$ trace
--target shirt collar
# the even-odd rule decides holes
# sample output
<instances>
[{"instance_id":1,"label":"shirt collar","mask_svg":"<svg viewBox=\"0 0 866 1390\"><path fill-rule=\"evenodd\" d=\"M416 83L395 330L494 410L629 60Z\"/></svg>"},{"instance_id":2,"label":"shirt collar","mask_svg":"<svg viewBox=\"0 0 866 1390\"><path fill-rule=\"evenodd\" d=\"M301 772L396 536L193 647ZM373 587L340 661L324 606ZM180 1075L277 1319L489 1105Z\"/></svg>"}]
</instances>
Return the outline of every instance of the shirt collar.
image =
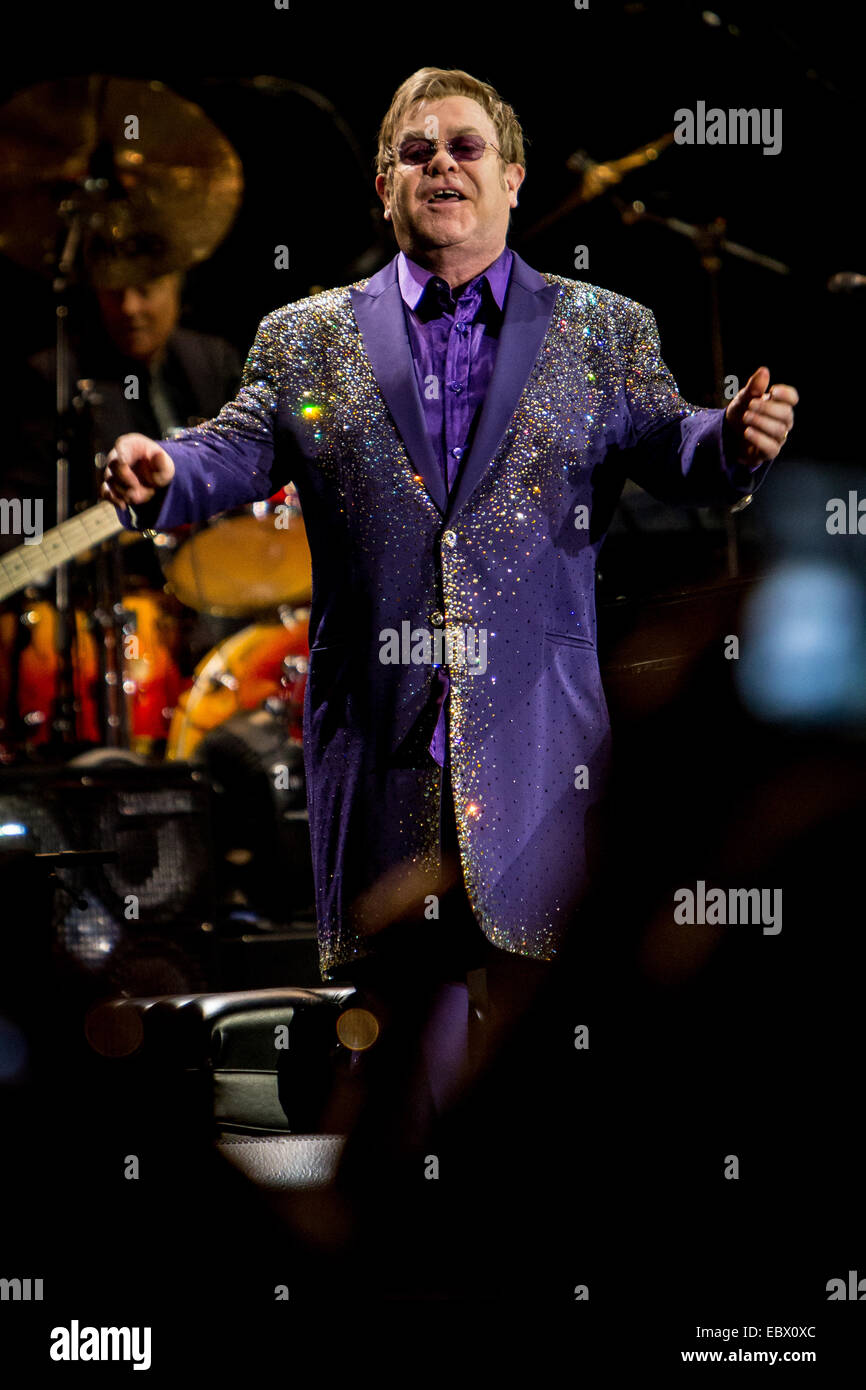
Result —
<instances>
[{"instance_id":1,"label":"shirt collar","mask_svg":"<svg viewBox=\"0 0 866 1390\"><path fill-rule=\"evenodd\" d=\"M414 310L420 301L429 280L434 277L435 272L423 268L400 251L397 258L397 272L402 298L409 308ZM513 258L513 252L506 246L498 258L479 275L476 280L486 278L491 291L499 308L503 309Z\"/></svg>"}]
</instances>

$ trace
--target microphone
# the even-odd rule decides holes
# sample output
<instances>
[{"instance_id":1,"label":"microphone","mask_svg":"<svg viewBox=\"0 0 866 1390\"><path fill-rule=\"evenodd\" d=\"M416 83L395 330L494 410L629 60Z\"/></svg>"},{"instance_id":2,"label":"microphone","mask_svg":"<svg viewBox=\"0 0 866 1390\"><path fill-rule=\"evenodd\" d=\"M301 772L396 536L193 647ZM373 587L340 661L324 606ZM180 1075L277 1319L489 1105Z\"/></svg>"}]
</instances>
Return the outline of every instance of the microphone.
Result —
<instances>
[{"instance_id":1,"label":"microphone","mask_svg":"<svg viewBox=\"0 0 866 1390\"><path fill-rule=\"evenodd\" d=\"M845 271L834 274L827 282L826 288L833 293L849 292L866 287L866 275L851 271Z\"/></svg>"}]
</instances>

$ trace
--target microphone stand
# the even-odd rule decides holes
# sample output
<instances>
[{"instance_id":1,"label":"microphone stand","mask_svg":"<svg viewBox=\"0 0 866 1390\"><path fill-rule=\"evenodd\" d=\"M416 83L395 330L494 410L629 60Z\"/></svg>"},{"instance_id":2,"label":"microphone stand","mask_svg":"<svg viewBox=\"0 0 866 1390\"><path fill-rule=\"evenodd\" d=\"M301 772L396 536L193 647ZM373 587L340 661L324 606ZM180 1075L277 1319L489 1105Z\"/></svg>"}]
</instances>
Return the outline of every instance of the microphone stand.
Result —
<instances>
[{"instance_id":1,"label":"microphone stand","mask_svg":"<svg viewBox=\"0 0 866 1390\"><path fill-rule=\"evenodd\" d=\"M53 284L55 295L56 389L55 398L57 425L56 458L56 521L58 526L68 519L70 503L69 490L69 469L74 440L70 378L71 368L68 325L69 307L67 297L81 243L85 215L83 205L66 199L60 206L59 212L68 225ZM75 614L70 609L69 570L67 561L57 567L55 578L56 631L55 644L59 660L57 693L51 713L50 730L46 751L51 755L70 755L76 744L77 729L72 652Z\"/></svg>"},{"instance_id":2,"label":"microphone stand","mask_svg":"<svg viewBox=\"0 0 866 1390\"><path fill-rule=\"evenodd\" d=\"M54 281L56 307L57 519L58 526L70 515L70 460L84 449L93 457L92 405L98 402L90 381L79 382L76 396L72 396L72 363L69 338L67 293L73 280L84 231L109 186L107 178L88 177L79 194L60 203L59 214L69 224ZM103 745L112 748L129 748L129 719L125 692L123 641L134 615L123 608L120 563L115 546L108 556L102 546L96 552L96 581L91 621L98 629L100 673L97 703ZM46 756L68 758L86 746L79 736L72 651L75 638L75 614L70 601L69 562L59 565L55 576L56 648L59 660L57 693L51 716ZM98 501L99 477L93 479Z\"/></svg>"},{"instance_id":3,"label":"microphone stand","mask_svg":"<svg viewBox=\"0 0 866 1390\"><path fill-rule=\"evenodd\" d=\"M642 221L652 222L693 241L698 251L702 267L707 274L710 298L711 332L711 350L714 400L720 404L724 401L725 376L719 288L723 255L731 255L781 275L791 274L790 266L725 237L726 220L720 216L707 224L694 224L675 218L649 212L641 201L628 202L615 194L611 198L626 226ZM725 522L728 578L739 578L739 551L734 515L747 504L743 499L725 510Z\"/></svg>"},{"instance_id":4,"label":"microphone stand","mask_svg":"<svg viewBox=\"0 0 866 1390\"><path fill-rule=\"evenodd\" d=\"M791 268L782 262L728 239L725 235L726 219L719 217L709 224L692 224L679 219L649 212L641 201L629 202L613 194L612 201L617 208L625 225L632 225L639 221L649 221L692 240L697 248L702 266L709 278L711 315L713 378L715 400L722 401L724 391L724 376L719 290L719 280L723 255L732 255L780 275L792 274Z\"/></svg>"}]
</instances>

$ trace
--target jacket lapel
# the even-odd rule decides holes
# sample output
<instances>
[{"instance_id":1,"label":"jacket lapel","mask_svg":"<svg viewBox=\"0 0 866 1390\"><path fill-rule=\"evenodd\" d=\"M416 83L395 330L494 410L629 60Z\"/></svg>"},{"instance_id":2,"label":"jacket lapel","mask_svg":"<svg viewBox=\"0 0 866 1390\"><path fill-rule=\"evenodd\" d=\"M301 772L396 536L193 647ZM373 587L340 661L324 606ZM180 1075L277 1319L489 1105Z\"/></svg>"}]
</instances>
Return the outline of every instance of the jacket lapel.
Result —
<instances>
[{"instance_id":1,"label":"jacket lapel","mask_svg":"<svg viewBox=\"0 0 866 1390\"><path fill-rule=\"evenodd\" d=\"M419 395L397 274L396 257L370 280L364 290L350 289L352 306L377 383L407 450L412 463L425 483L428 493L443 514L447 504L446 486L427 430Z\"/></svg>"},{"instance_id":2,"label":"jacket lapel","mask_svg":"<svg viewBox=\"0 0 866 1390\"><path fill-rule=\"evenodd\" d=\"M482 479L502 440L539 353L547 332L559 287L548 282L514 253L494 369L470 450L449 500L448 513L449 520L462 508Z\"/></svg>"},{"instance_id":3,"label":"jacket lapel","mask_svg":"<svg viewBox=\"0 0 866 1390\"><path fill-rule=\"evenodd\" d=\"M450 517L460 510L480 482L498 448L538 356L548 328L558 290L514 253L495 365L472 444L450 499L427 430L413 365L396 268L396 257L370 280L364 289L350 289L352 306L377 383L409 455L438 509Z\"/></svg>"}]
</instances>

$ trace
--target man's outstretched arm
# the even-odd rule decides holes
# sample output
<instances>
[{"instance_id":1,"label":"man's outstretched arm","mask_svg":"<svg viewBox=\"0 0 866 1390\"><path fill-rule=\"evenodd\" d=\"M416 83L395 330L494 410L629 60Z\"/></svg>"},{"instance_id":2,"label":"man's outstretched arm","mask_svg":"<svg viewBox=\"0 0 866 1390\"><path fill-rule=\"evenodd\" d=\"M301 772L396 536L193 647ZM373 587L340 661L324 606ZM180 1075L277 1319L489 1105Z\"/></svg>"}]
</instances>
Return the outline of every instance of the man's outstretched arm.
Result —
<instances>
[{"instance_id":1,"label":"man's outstretched arm","mask_svg":"<svg viewBox=\"0 0 866 1390\"><path fill-rule=\"evenodd\" d=\"M728 505L753 492L760 486L793 425L793 408L799 396L791 385L770 385L769 369L761 366L749 379L726 408L703 409L692 406L680 395L675 380L662 359L658 331L652 312L637 305L622 346L622 369L629 422L621 461L627 475L661 501L694 505Z\"/></svg>"},{"instance_id":2,"label":"man's outstretched arm","mask_svg":"<svg viewBox=\"0 0 866 1390\"><path fill-rule=\"evenodd\" d=\"M272 496L287 479L274 480L274 424L277 400L277 365L275 358L279 341L271 315L262 321L246 363L238 395L213 420L184 431L171 440L155 441L139 434L123 435L117 440L107 459L102 496L124 510L121 520L129 527L165 529L205 518L228 509ZM131 504L135 514L134 522L127 509Z\"/></svg>"}]
</instances>

